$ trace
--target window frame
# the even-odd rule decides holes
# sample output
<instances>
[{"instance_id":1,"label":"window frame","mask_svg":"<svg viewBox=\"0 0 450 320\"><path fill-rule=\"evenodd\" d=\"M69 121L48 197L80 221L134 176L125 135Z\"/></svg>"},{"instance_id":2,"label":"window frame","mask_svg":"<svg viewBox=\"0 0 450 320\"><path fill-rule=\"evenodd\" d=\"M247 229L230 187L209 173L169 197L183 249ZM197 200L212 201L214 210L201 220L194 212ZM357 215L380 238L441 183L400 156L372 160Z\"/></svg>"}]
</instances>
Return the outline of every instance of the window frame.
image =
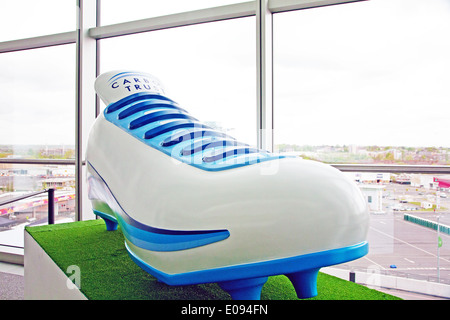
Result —
<instances>
[{"instance_id":1,"label":"window frame","mask_svg":"<svg viewBox=\"0 0 450 320\"><path fill-rule=\"evenodd\" d=\"M100 22L101 0L91 1L77 0L77 29L73 31L45 35L22 39L0 42L0 54L3 53L76 43L76 90L75 113L76 129L75 140L75 160L29 159L0 159L0 163L19 164L43 164L75 165L76 221L84 220L83 211L87 210L87 199L83 199L85 159L85 148L87 140L87 130L95 119L99 112L99 100L90 84L99 73L100 59L100 44L98 40L109 38L159 30L245 17L256 16L255 36L257 40L257 47L255 52L257 64L257 73L255 81L257 85L257 138L258 147L271 151L273 150L273 119L274 115L273 100L273 47L272 16L276 13L363 1L368 0L257 0L216 7L202 9L102 26ZM450 166L419 165L345 164L330 164L343 172L382 172L444 174L450 174Z\"/></svg>"}]
</instances>

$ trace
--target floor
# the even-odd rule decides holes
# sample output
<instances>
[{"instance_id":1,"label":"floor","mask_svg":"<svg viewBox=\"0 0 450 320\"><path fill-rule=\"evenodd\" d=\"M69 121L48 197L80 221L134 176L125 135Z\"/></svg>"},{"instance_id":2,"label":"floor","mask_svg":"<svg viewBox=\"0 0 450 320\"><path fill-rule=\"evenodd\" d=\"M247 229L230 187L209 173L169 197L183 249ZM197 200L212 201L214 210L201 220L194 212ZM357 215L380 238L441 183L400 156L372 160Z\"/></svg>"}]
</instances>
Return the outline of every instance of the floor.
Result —
<instances>
[{"instance_id":1,"label":"floor","mask_svg":"<svg viewBox=\"0 0 450 320\"><path fill-rule=\"evenodd\" d=\"M23 266L11 264L4 263L0 262L0 300L24 300L24 270Z\"/></svg>"},{"instance_id":2,"label":"floor","mask_svg":"<svg viewBox=\"0 0 450 320\"><path fill-rule=\"evenodd\" d=\"M442 297L440 297L428 295L412 292L406 291L387 288L378 288L377 290L403 299L406 300L449 300L449 299Z\"/></svg>"}]
</instances>

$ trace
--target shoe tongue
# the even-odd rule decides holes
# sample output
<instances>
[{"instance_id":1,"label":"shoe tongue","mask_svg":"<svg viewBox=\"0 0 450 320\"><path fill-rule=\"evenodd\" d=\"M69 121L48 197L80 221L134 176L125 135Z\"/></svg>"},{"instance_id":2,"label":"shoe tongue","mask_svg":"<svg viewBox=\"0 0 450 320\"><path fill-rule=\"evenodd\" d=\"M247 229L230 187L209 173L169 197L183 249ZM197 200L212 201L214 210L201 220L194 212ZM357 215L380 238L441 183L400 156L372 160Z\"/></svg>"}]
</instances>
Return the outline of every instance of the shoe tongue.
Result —
<instances>
[{"instance_id":1,"label":"shoe tongue","mask_svg":"<svg viewBox=\"0 0 450 320\"><path fill-rule=\"evenodd\" d=\"M131 71L109 71L98 76L95 82L95 90L98 95L107 106L121 99L134 94L143 92L160 94L164 95L164 89L159 80L152 75L144 73Z\"/></svg>"}]
</instances>

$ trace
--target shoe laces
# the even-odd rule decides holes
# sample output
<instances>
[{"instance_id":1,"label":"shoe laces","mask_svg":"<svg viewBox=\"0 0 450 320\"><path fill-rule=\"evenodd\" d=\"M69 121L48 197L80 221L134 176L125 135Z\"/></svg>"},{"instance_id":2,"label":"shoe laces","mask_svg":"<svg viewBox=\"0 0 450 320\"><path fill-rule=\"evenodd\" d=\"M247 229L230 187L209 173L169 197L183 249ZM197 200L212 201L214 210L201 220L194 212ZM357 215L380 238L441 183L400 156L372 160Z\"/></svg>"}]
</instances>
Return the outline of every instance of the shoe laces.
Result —
<instances>
[{"instance_id":1,"label":"shoe laces","mask_svg":"<svg viewBox=\"0 0 450 320\"><path fill-rule=\"evenodd\" d=\"M229 169L275 159L284 158L282 157L238 141L229 135L199 121L182 108L174 101L163 95L143 92L133 94L107 106L104 112L105 118L146 144L182 162L192 165L201 169L213 171Z\"/></svg>"}]
</instances>

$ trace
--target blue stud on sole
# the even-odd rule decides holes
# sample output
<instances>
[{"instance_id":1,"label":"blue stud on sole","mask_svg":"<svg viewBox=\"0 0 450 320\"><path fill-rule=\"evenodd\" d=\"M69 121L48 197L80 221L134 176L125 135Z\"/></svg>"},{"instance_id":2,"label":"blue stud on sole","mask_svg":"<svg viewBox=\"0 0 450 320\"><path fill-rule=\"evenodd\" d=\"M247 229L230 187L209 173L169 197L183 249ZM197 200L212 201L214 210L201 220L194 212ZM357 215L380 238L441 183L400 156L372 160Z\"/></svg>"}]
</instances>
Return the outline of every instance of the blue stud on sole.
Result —
<instances>
[{"instance_id":1,"label":"blue stud on sole","mask_svg":"<svg viewBox=\"0 0 450 320\"><path fill-rule=\"evenodd\" d=\"M267 277L259 277L257 278L235 280L227 281L218 283L221 288L225 291L230 294L233 300L260 300L261 291L263 286L269 278Z\"/></svg>"},{"instance_id":2,"label":"blue stud on sole","mask_svg":"<svg viewBox=\"0 0 450 320\"><path fill-rule=\"evenodd\" d=\"M101 217L105 222L106 227L107 231L113 231L117 230L118 224L117 219L114 217L108 214L95 210L94 209L94 214L95 214Z\"/></svg>"}]
</instances>

